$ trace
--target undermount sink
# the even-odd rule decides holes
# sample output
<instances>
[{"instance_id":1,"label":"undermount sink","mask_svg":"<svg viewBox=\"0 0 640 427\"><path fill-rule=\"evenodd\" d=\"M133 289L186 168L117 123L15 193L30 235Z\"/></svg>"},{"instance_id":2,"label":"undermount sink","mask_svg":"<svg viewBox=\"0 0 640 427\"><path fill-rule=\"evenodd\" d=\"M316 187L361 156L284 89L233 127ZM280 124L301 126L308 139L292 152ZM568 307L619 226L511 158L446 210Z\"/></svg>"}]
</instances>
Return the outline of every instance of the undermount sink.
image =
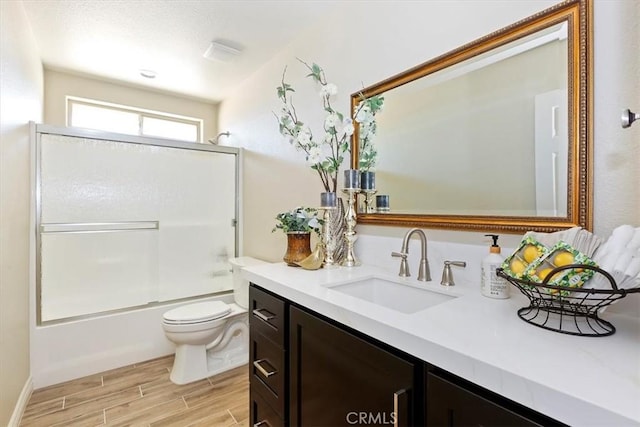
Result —
<instances>
[{"instance_id":1,"label":"undermount sink","mask_svg":"<svg viewBox=\"0 0 640 427\"><path fill-rule=\"evenodd\" d=\"M354 281L344 284L333 286L331 289L393 310L408 314L414 313L422 310L454 299L456 296L410 286L402 283L385 279L373 277Z\"/></svg>"}]
</instances>

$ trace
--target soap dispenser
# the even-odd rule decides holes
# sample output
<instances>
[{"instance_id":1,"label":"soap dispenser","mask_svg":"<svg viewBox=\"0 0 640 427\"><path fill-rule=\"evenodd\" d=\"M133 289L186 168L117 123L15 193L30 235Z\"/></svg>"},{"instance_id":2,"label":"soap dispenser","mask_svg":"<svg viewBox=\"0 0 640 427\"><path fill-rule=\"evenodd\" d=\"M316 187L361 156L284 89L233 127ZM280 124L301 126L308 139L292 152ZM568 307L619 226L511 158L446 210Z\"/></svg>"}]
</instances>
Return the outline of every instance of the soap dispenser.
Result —
<instances>
[{"instance_id":1,"label":"soap dispenser","mask_svg":"<svg viewBox=\"0 0 640 427\"><path fill-rule=\"evenodd\" d=\"M501 299L509 298L509 283L504 279L497 276L496 269L502 265L504 258L500 255L501 249L498 243L498 235L492 234L484 235L493 239L493 243L489 249L489 254L482 260L481 271L481 291L482 295L492 298Z\"/></svg>"}]
</instances>

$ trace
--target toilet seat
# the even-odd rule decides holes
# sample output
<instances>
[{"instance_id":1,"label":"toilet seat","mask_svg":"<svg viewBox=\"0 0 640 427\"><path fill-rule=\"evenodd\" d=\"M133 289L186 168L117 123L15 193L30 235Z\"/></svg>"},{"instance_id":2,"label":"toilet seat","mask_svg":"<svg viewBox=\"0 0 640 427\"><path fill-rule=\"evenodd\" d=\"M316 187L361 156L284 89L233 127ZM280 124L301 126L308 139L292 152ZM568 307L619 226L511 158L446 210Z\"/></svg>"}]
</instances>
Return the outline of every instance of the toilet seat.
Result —
<instances>
[{"instance_id":1,"label":"toilet seat","mask_svg":"<svg viewBox=\"0 0 640 427\"><path fill-rule=\"evenodd\" d=\"M222 301L208 301L198 303L190 304L176 308L164 313L163 318L163 323L170 325L185 325L203 323L222 318L228 315L231 311L231 307Z\"/></svg>"}]
</instances>

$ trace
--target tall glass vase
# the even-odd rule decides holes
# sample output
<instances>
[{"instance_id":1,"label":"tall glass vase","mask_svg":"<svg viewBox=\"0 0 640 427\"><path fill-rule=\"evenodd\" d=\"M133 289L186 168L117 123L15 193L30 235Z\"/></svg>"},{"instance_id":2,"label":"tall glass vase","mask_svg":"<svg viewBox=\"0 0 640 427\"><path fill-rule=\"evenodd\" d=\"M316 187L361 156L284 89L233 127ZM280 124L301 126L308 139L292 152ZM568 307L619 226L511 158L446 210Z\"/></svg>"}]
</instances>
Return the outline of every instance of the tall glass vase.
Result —
<instances>
[{"instance_id":1,"label":"tall glass vase","mask_svg":"<svg viewBox=\"0 0 640 427\"><path fill-rule=\"evenodd\" d=\"M343 199L338 197L336 200L336 209L327 210L325 217L325 222L323 226L323 241L325 248L325 266L338 265L343 261L347 253L347 245L344 236L346 230L345 211Z\"/></svg>"}]
</instances>

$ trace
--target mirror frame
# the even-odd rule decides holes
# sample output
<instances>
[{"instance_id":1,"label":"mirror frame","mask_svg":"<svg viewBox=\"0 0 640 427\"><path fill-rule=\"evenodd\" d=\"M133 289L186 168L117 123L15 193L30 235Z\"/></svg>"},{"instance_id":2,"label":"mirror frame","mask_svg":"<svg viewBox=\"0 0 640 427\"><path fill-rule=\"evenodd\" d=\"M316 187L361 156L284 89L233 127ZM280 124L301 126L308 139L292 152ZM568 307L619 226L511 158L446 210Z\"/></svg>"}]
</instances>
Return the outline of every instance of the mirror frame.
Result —
<instances>
[{"instance_id":1,"label":"mirror frame","mask_svg":"<svg viewBox=\"0 0 640 427\"><path fill-rule=\"evenodd\" d=\"M591 230L593 226L593 192L592 91L592 11L591 0L567 0L522 20L364 89L351 95L351 117L362 97L377 95L433 73L563 21L568 21L568 50L569 148L567 217L500 216L406 214L390 212L380 213L357 213L357 222L361 224L421 227L468 231L492 231L517 234L529 231L551 232L578 226ZM351 140L351 169L358 169L358 124Z\"/></svg>"}]
</instances>

